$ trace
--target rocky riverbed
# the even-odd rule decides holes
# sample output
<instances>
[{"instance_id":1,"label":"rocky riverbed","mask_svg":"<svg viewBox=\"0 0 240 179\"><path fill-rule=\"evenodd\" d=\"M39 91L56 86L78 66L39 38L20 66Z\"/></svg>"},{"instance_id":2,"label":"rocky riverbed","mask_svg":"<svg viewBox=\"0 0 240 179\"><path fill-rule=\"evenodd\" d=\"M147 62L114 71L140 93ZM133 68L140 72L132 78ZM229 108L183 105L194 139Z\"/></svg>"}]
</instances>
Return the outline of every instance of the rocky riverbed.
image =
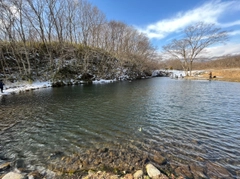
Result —
<instances>
[{"instance_id":1,"label":"rocky riverbed","mask_svg":"<svg viewBox=\"0 0 240 179\"><path fill-rule=\"evenodd\" d=\"M36 166L24 165L24 161L10 161L2 155L0 160L5 162L0 165L0 179L18 179L25 178L34 179L47 178L45 179L60 178L74 179L81 178L87 179L102 178L110 178L114 179L121 178L129 179L142 178L154 178L165 179L169 178L174 179L187 178L185 179L204 178L233 178L229 172L224 168L214 163L206 162L206 168L202 168L190 162L188 165L177 165L170 161L160 152L156 152L150 155L146 152L141 152L133 148L119 146L118 148L112 149L107 148L95 149L89 149L82 153L77 153L70 155L65 155L64 152L58 151L52 153L47 160L48 166Z\"/></svg>"}]
</instances>

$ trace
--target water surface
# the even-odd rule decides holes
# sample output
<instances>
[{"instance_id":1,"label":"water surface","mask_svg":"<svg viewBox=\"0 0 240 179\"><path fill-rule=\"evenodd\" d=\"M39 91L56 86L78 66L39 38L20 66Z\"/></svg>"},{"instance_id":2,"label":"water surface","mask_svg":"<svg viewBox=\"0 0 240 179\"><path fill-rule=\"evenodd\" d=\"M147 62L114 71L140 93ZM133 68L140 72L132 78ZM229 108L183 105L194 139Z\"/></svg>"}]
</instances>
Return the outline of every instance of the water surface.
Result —
<instances>
[{"instance_id":1,"label":"water surface","mask_svg":"<svg viewBox=\"0 0 240 179\"><path fill-rule=\"evenodd\" d=\"M179 165L194 163L201 167L205 167L207 162L213 162L227 169L233 177L237 177L237 173L240 169L240 110L239 106L240 96L240 83L211 81L199 81L175 80L168 78L155 78L130 82L121 82L106 84L88 85L43 89L16 95L1 97L0 120L0 156L14 160L22 159L27 164L47 165L47 158L55 151L63 151L67 154L83 152L90 148L99 148L104 147L113 148L118 145L129 146L141 151L160 151L170 162ZM0 158L0 164L4 161Z\"/></svg>"}]
</instances>

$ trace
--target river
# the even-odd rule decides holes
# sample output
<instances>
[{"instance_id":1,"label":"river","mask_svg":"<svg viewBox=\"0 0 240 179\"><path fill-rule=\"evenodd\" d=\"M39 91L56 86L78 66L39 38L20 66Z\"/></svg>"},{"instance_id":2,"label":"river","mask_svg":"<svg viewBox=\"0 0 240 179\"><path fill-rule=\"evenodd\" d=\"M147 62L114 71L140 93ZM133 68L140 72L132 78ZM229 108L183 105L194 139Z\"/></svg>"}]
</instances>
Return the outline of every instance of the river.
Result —
<instances>
[{"instance_id":1,"label":"river","mask_svg":"<svg viewBox=\"0 0 240 179\"><path fill-rule=\"evenodd\" d=\"M106 84L84 85L41 89L20 94L0 97L0 108L0 164L4 162L4 158L14 161L19 160L23 161L26 166L32 164L47 165L47 158L55 151L62 151L67 155L84 152L88 149L105 147L113 148L118 145L129 146L138 150L148 152L159 151L167 158L169 163L174 163L178 165L193 163L202 168L206 168L209 161L228 170L233 178L240 177L240 110L239 106L240 98L240 83L229 82L173 79L167 78L153 78L144 80L138 80L130 82L117 82Z\"/></svg>"}]
</instances>

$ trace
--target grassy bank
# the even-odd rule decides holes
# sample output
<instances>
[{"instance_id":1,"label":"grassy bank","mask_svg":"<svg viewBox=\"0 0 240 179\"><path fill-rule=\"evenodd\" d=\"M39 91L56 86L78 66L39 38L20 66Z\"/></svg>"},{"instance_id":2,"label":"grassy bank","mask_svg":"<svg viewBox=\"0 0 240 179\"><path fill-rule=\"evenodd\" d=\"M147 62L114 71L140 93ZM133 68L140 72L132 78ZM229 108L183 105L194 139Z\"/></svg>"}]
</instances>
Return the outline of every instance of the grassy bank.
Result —
<instances>
[{"instance_id":1,"label":"grassy bank","mask_svg":"<svg viewBox=\"0 0 240 179\"><path fill-rule=\"evenodd\" d=\"M201 70L201 72L195 73L197 74L192 77L187 77L187 79L191 79L208 80L209 78L209 73L212 72L212 76L216 78L212 78L212 80L225 81L236 82L240 82L240 68L226 68L220 69L220 68L218 69L209 69Z\"/></svg>"}]
</instances>

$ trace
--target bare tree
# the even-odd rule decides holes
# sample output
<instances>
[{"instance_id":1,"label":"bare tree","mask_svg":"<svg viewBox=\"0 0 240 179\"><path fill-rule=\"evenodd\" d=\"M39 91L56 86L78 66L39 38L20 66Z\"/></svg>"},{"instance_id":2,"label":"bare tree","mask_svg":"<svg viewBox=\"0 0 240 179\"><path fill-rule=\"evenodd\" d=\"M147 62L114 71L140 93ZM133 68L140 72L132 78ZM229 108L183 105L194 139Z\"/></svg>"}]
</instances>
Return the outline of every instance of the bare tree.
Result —
<instances>
[{"instance_id":1,"label":"bare tree","mask_svg":"<svg viewBox=\"0 0 240 179\"><path fill-rule=\"evenodd\" d=\"M187 73L188 69L190 72L190 77L191 75L193 61L197 58L196 57L208 47L216 43L223 43L228 39L228 35L226 31L222 31L221 28L217 28L214 24L209 24L201 22L199 22L195 24L188 27L184 30L185 37L181 39L177 40L173 40L169 45L163 46L163 50L168 54L182 61L182 66L186 73Z\"/></svg>"}]
</instances>

